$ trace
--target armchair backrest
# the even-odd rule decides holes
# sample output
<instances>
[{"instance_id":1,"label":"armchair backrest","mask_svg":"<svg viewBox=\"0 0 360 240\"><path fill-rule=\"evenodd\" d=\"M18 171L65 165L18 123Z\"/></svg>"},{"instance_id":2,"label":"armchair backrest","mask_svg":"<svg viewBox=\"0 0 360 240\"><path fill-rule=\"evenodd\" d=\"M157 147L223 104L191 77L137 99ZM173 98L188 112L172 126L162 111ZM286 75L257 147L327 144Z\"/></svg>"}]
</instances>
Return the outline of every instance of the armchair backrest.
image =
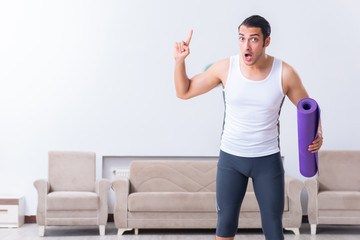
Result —
<instances>
[{"instance_id":1,"label":"armchair backrest","mask_svg":"<svg viewBox=\"0 0 360 240\"><path fill-rule=\"evenodd\" d=\"M319 190L322 191L330 190L341 191L360 191L360 151L346 151L324 150L319 152L319 175L316 177L319 183Z\"/></svg>"},{"instance_id":2,"label":"armchair backrest","mask_svg":"<svg viewBox=\"0 0 360 240\"><path fill-rule=\"evenodd\" d=\"M96 169L96 154L91 152L62 151L50 151L48 154L48 178L50 186L50 191L95 191Z\"/></svg>"}]
</instances>

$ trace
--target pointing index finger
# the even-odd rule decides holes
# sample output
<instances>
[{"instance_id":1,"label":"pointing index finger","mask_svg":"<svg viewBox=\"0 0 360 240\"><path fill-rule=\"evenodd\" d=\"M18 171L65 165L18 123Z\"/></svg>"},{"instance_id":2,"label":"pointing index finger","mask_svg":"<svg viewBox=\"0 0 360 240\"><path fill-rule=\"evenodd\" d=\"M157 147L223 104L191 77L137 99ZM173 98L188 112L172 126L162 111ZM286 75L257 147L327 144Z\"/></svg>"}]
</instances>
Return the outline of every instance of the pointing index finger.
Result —
<instances>
[{"instance_id":1,"label":"pointing index finger","mask_svg":"<svg viewBox=\"0 0 360 240\"><path fill-rule=\"evenodd\" d=\"M194 30L190 30L190 33L186 42L186 43L188 46L190 42L192 37L193 31Z\"/></svg>"}]
</instances>

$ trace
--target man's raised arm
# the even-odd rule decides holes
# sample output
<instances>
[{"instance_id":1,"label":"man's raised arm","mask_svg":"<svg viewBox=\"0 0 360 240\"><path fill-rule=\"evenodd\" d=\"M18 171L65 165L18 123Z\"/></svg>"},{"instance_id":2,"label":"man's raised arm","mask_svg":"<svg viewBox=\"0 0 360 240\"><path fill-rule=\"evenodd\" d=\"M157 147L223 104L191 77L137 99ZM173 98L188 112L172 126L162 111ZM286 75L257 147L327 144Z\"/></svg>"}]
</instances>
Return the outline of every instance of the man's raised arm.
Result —
<instances>
[{"instance_id":1,"label":"man's raised arm","mask_svg":"<svg viewBox=\"0 0 360 240\"><path fill-rule=\"evenodd\" d=\"M218 62L214 64L207 70L189 79L186 73L185 63L185 59L190 53L189 45L193 34L193 30L191 30L189 35L187 41L183 41L175 43L174 47L175 69L174 73L176 93L177 97L184 99L188 99L200 95L209 91L217 86L221 81L220 77L226 68L225 65L228 64L228 60L223 60Z\"/></svg>"}]
</instances>

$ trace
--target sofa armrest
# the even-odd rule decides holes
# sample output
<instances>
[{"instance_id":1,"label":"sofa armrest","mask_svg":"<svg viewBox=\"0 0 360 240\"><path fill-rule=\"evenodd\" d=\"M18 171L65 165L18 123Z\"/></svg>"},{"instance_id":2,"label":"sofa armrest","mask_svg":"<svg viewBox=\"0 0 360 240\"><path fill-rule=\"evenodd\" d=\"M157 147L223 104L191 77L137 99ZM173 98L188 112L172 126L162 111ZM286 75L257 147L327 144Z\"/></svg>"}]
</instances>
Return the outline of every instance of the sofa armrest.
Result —
<instances>
[{"instance_id":1,"label":"sofa armrest","mask_svg":"<svg viewBox=\"0 0 360 240\"><path fill-rule=\"evenodd\" d=\"M312 224L317 224L317 220L318 204L318 198L319 186L318 181L314 178L310 179L307 179L305 182L305 186L307 190L308 194L308 215L309 223Z\"/></svg>"},{"instance_id":2,"label":"sofa armrest","mask_svg":"<svg viewBox=\"0 0 360 240\"><path fill-rule=\"evenodd\" d=\"M301 193L304 187L304 186L303 182L298 179L295 178L290 176L285 176L285 184L288 195L289 205L290 221L292 222L292 226L300 228L302 221L302 214L301 197Z\"/></svg>"},{"instance_id":3,"label":"sofa armrest","mask_svg":"<svg viewBox=\"0 0 360 240\"><path fill-rule=\"evenodd\" d=\"M116 177L112 184L112 188L115 192L115 198L114 217L114 221L117 228L127 228L127 216L128 208L127 204L128 202L128 197L130 189L130 183L128 178L121 176L117 177Z\"/></svg>"},{"instance_id":4,"label":"sofa armrest","mask_svg":"<svg viewBox=\"0 0 360 240\"><path fill-rule=\"evenodd\" d=\"M108 197L108 192L111 186L111 182L107 179L97 179L95 183L95 191L99 197L100 200L99 205L99 225L106 225L108 216L108 205L107 201Z\"/></svg>"},{"instance_id":5,"label":"sofa armrest","mask_svg":"<svg viewBox=\"0 0 360 240\"><path fill-rule=\"evenodd\" d=\"M39 179L34 182L34 187L36 188L38 195L37 215L36 220L37 218L37 224L43 226L45 226L46 206L46 197L49 192L50 188L50 185L47 179Z\"/></svg>"}]
</instances>

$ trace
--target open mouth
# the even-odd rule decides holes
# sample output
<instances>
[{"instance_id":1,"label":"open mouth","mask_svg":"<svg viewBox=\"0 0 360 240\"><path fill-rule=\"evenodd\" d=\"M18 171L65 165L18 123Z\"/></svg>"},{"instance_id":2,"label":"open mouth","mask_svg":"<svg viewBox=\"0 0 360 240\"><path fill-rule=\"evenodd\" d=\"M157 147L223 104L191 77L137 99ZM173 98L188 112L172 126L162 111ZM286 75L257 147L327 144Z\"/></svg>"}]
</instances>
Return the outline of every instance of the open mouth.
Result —
<instances>
[{"instance_id":1,"label":"open mouth","mask_svg":"<svg viewBox=\"0 0 360 240\"><path fill-rule=\"evenodd\" d=\"M246 60L249 61L252 59L252 54L250 53L245 53L244 55Z\"/></svg>"}]
</instances>

